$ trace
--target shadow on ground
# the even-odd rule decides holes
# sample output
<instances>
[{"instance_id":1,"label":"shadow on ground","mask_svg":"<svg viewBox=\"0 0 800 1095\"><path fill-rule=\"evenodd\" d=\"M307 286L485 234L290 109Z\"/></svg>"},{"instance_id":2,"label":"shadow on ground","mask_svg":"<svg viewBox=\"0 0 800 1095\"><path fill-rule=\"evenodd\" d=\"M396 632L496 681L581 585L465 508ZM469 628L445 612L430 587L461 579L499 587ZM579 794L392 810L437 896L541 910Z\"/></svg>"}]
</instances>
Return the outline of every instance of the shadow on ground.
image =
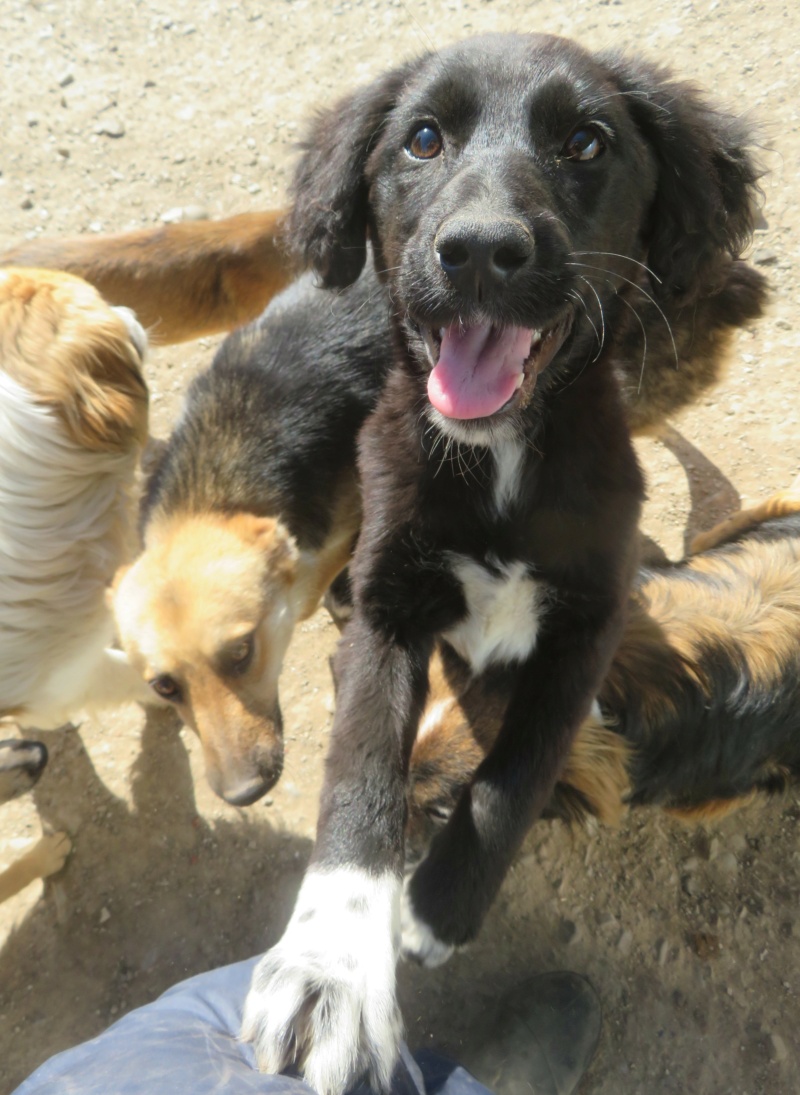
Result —
<instances>
[{"instance_id":1,"label":"shadow on ground","mask_svg":"<svg viewBox=\"0 0 800 1095\"><path fill-rule=\"evenodd\" d=\"M40 734L51 752L48 771L35 791L36 803L45 829L66 829L74 839L74 851L65 871L46 885L45 895L10 935L0 957L0 1092L10 1091L47 1056L97 1032L123 1012L148 1001L181 978L259 952L276 939L287 921L310 849L309 840L275 830L269 823L242 812L241 820L210 822L197 814L188 758L175 721L168 715L150 713L145 725L141 752L132 772L133 808L110 792L98 775L77 731ZM69 983L72 1007L63 1007L63 984Z\"/></svg>"}]
</instances>

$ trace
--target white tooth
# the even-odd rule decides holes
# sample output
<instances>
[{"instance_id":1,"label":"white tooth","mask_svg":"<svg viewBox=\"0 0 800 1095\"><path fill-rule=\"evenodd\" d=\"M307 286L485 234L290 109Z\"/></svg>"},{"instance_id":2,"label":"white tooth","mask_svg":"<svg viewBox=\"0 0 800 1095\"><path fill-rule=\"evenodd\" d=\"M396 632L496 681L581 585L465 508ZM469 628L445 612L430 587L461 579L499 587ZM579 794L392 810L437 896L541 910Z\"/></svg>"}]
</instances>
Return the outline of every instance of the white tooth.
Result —
<instances>
[{"instance_id":1,"label":"white tooth","mask_svg":"<svg viewBox=\"0 0 800 1095\"><path fill-rule=\"evenodd\" d=\"M439 335L441 339L443 339L447 330L443 327L439 329Z\"/></svg>"},{"instance_id":2,"label":"white tooth","mask_svg":"<svg viewBox=\"0 0 800 1095\"><path fill-rule=\"evenodd\" d=\"M519 389L522 385L524 381L524 373L521 372L518 376L515 386L515 390Z\"/></svg>"}]
</instances>

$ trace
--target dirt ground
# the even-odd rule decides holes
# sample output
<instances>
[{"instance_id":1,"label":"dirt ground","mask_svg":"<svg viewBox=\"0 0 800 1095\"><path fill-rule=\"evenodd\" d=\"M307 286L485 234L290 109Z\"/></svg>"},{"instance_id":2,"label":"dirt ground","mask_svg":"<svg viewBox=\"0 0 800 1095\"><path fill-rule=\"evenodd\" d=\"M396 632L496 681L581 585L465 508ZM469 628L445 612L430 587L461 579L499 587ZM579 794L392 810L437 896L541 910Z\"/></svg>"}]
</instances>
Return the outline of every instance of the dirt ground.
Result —
<instances>
[{"instance_id":1,"label":"dirt ground","mask_svg":"<svg viewBox=\"0 0 800 1095\"><path fill-rule=\"evenodd\" d=\"M800 4L747 0L598 0L526 1L330 0L1 0L3 128L0 144L0 246L36 234L108 232L158 222L189 208L219 215L270 207L282 201L297 134L309 110L398 60L459 37L486 30L544 30L573 36L590 48L617 45L640 51L709 87L724 104L762 123L765 203L753 257L770 275L774 292L770 315L735 340L727 382L678 421L666 441L639 444L651 489L644 529L675 559L688 534L790 482L800 469L796 360L800 343L798 183ZM205 787L198 743L168 717L128 708L74 732L41 734L51 751L51 764L34 795L2 808L0 866L47 829L67 829L75 851L61 877L34 886L0 909L0 1092L8 1092L49 1055L93 1034L183 977L258 952L281 935L309 853L332 697L327 661L336 632L322 611L295 636L281 685L287 736L286 774L269 798L244 811L227 807ZM800 799L790 796L691 831L661 815L639 812L619 830L573 834L553 823L534 827L477 944L436 972L404 967L399 975L409 1041L459 1053L500 992L525 973L566 967L588 974L603 998L606 1020L599 1054L580 1091L594 1095L691 1092L695 1095L789 1095L798 1091L800 960ZM152 354L153 433L167 434L189 377L211 360L215 339Z\"/></svg>"}]
</instances>

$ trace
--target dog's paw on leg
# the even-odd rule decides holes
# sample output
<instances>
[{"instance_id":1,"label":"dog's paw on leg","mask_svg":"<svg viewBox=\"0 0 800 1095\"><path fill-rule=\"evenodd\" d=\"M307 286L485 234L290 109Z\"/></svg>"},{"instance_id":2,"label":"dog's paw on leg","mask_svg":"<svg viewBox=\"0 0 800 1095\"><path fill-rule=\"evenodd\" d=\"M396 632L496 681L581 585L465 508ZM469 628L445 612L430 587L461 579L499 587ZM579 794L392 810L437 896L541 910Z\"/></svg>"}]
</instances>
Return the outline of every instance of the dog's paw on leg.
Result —
<instances>
[{"instance_id":1,"label":"dog's paw on leg","mask_svg":"<svg viewBox=\"0 0 800 1095\"><path fill-rule=\"evenodd\" d=\"M244 1011L242 1037L253 1042L260 1070L275 1074L294 1062L302 1067L307 1083L321 1095L341 1095L365 1075L375 1091L388 1091L399 1052L402 1024L395 996L395 969L399 948L399 880L393 875L374 876L356 868L338 868L330 871L310 870L305 878L291 919L280 942L267 953L255 969Z\"/></svg>"},{"instance_id":2,"label":"dog's paw on leg","mask_svg":"<svg viewBox=\"0 0 800 1095\"><path fill-rule=\"evenodd\" d=\"M433 929L418 913L415 909L410 887L413 874L408 874L405 880L401 903L401 953L405 959L414 961L428 968L434 968L443 964L450 958L455 949L453 945L438 939Z\"/></svg>"}]
</instances>

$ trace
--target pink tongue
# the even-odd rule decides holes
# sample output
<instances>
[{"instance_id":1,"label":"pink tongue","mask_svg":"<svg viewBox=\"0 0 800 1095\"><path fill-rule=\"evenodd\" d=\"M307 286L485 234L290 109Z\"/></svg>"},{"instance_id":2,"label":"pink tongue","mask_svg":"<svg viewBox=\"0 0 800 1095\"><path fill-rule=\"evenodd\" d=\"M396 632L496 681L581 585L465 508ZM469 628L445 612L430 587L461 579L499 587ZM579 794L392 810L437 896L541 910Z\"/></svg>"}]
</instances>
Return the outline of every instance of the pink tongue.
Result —
<instances>
[{"instance_id":1,"label":"pink tongue","mask_svg":"<svg viewBox=\"0 0 800 1095\"><path fill-rule=\"evenodd\" d=\"M496 412L511 398L518 386L524 363L530 354L533 333L530 329L515 327L498 329L486 324L463 329L456 324L443 331L439 360L428 377L428 396L432 405L445 416L456 419L469 419L486 417Z\"/></svg>"}]
</instances>

